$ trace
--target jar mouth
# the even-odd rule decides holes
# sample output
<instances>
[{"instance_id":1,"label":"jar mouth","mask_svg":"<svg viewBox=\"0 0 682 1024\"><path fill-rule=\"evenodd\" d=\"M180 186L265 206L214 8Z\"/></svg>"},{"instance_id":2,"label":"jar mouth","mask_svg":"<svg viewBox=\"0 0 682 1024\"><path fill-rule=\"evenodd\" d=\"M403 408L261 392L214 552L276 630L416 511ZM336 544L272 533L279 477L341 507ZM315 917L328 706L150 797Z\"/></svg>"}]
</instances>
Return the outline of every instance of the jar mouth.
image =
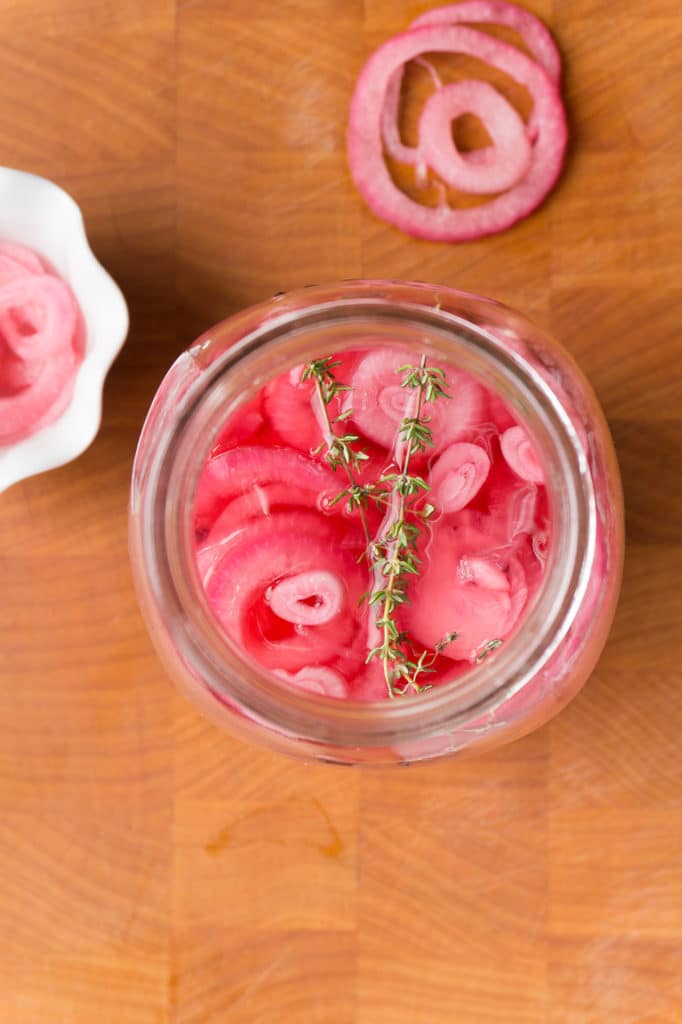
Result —
<instances>
[{"instance_id":1,"label":"jar mouth","mask_svg":"<svg viewBox=\"0 0 682 1024\"><path fill-rule=\"evenodd\" d=\"M596 509L591 474L577 429L549 384L521 350L512 350L501 338L517 315L501 305L448 289L388 282L357 282L289 294L280 305L269 303L216 326L179 358L199 372L179 401L173 423L154 453L140 521L147 583L171 624L174 646L185 668L223 703L262 727L309 744L357 750L418 741L462 729L521 690L552 656L571 626L588 585L596 544ZM269 380L291 366L376 336L385 344L417 344L458 369L472 373L506 400L528 429L542 452L552 520L552 541L541 586L514 631L495 654L452 682L414 697L365 703L297 692L236 650L209 608L195 565L192 517L197 479L223 421ZM528 331L528 320L518 318L519 336ZM460 312L470 301L472 321ZM481 305L486 311L486 323L479 322Z\"/></svg>"}]
</instances>

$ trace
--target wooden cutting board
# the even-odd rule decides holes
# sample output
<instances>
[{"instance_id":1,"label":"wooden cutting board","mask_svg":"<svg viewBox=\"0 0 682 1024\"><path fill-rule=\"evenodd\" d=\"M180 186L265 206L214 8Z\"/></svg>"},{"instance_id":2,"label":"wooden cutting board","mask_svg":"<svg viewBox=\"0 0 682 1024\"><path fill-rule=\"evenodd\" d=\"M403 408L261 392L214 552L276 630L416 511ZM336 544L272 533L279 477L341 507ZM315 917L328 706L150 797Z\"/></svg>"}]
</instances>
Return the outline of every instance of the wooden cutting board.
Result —
<instances>
[{"instance_id":1,"label":"wooden cutting board","mask_svg":"<svg viewBox=\"0 0 682 1024\"><path fill-rule=\"evenodd\" d=\"M121 284L130 304L132 333L107 383L102 430L94 446L74 464L15 487L0 498L0 1018L4 1024L679 1024L682 1019L682 680L680 672L682 545L682 345L682 135L681 14L673 0L538 0L530 5L552 26L565 57L573 146L562 182L540 213L499 237L456 247L416 242L374 219L351 186L344 156L344 125L354 78L369 51L427 5L391 0L121 0L4 0L0 5L0 129L2 162L54 178L81 202L94 250ZM629 540L622 600L608 648L585 692L551 725L517 744L474 760L381 775L298 765L225 737L175 694L150 647L132 592L126 552L126 502L132 455L145 410L166 367L200 330L250 302L307 282L361 276L419 278L495 296L526 311L561 338L589 376L610 419L624 475Z\"/></svg>"}]
</instances>

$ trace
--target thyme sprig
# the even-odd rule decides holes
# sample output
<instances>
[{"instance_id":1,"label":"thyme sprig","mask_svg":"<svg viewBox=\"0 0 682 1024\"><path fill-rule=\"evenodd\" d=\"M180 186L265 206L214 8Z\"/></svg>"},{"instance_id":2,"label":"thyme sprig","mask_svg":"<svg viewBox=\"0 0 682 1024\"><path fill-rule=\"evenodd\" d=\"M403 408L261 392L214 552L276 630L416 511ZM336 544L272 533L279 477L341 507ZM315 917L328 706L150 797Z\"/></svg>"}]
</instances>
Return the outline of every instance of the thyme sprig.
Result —
<instances>
[{"instance_id":1,"label":"thyme sprig","mask_svg":"<svg viewBox=\"0 0 682 1024\"><path fill-rule=\"evenodd\" d=\"M359 435L349 433L337 434L334 428L337 424L344 423L352 414L352 408L347 408L332 419L329 413L329 406L338 395L351 390L350 386L337 381L333 372L341 363L331 357L314 360L305 365L301 378L302 382L313 380L318 401L325 440L312 454L325 452L324 459L334 472L341 467L345 472L350 484L330 501L332 506L347 497L349 511L358 510L367 546L371 546L371 537L365 512L375 485L360 485L354 475L369 457L363 450L353 446L359 441Z\"/></svg>"},{"instance_id":2,"label":"thyme sprig","mask_svg":"<svg viewBox=\"0 0 682 1024\"><path fill-rule=\"evenodd\" d=\"M455 633L448 634L432 651L423 650L418 654L411 649L407 632L399 628L397 614L401 606L408 603L408 584L410 576L419 575L421 559L417 553L418 542L424 526L434 512L433 506L427 503L421 508L416 507L417 499L429 490L429 484L420 476L410 472L410 464L415 455L433 446L433 437L424 405L449 396L445 388L445 373L437 367L427 367L425 355L418 366L405 365L398 370L405 375L400 385L415 392L414 414L404 418L399 429L395 455L395 470L382 474L379 481L390 488L392 509L387 516L382 530L370 549L376 584L369 596L369 604L377 608L376 625L380 634L380 642L368 652L367 663L377 657L381 660L388 693L391 698L412 691L418 693L430 688L421 678L434 671L433 666L437 656L456 637Z\"/></svg>"},{"instance_id":3,"label":"thyme sprig","mask_svg":"<svg viewBox=\"0 0 682 1024\"><path fill-rule=\"evenodd\" d=\"M319 403L325 437L323 442L313 454L320 454L326 448L325 460L334 471L341 466L357 470L369 457L364 451L355 449L352 445L359 440L359 435L349 433L337 434L333 427L337 424L345 422L352 414L352 408L347 408L331 420L328 407L338 395L351 390L350 386L337 381L332 371L342 363L330 357L314 360L305 366L300 381L313 380Z\"/></svg>"},{"instance_id":4,"label":"thyme sprig","mask_svg":"<svg viewBox=\"0 0 682 1024\"><path fill-rule=\"evenodd\" d=\"M458 632L450 632L435 644L433 650L414 651L407 632L399 627L396 615L401 606L409 603L408 588L409 578L420 574L421 559L417 552L419 538L436 508L427 501L416 507L431 487L423 477L411 471L411 462L414 456L433 447L433 438L425 406L442 398L449 398L444 370L428 366L424 355L418 366L402 365L397 372L404 374L401 386L414 392L413 413L403 419L398 430L393 460L375 483L361 484L355 475L369 455L356 445L360 436L349 432L337 433L335 428L353 416L350 406L332 418L329 408L333 400L352 388L336 380L334 371L341 363L331 357L314 360L304 366L301 381L314 381L324 439L313 454L322 454L333 471L343 468L349 484L330 501L330 507L346 499L348 511L359 513L367 545L366 551L374 574L374 587L360 598L375 609L380 641L367 655L367 664L375 658L381 659L389 697L393 698L410 692L421 693L431 688L422 678L435 671L433 665L445 648L458 637ZM365 513L370 503L386 508L384 521L375 540L371 538Z\"/></svg>"},{"instance_id":5,"label":"thyme sprig","mask_svg":"<svg viewBox=\"0 0 682 1024\"><path fill-rule=\"evenodd\" d=\"M493 639L488 641L476 657L476 664L480 663L487 658L490 653L502 645L502 639Z\"/></svg>"}]
</instances>

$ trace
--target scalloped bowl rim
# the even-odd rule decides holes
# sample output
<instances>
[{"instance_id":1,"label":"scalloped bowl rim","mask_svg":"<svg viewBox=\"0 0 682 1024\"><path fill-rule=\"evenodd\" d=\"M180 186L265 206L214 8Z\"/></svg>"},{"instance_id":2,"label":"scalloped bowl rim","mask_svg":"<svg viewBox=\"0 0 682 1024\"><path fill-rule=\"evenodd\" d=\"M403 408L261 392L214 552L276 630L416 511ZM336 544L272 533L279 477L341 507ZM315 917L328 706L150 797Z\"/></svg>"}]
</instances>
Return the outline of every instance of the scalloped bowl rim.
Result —
<instances>
[{"instance_id":1,"label":"scalloped bowl rim","mask_svg":"<svg viewBox=\"0 0 682 1024\"><path fill-rule=\"evenodd\" d=\"M121 290L94 255L89 245L80 207L66 191L50 180L27 172L0 166L0 240L21 243L43 255L72 288L85 322L86 345L84 358L78 369L72 397L64 412L54 421L26 439L0 447L0 493L13 484L28 477L63 465L81 455L94 440L101 422L103 386L107 373L126 340L129 323L127 306Z\"/></svg>"}]
</instances>

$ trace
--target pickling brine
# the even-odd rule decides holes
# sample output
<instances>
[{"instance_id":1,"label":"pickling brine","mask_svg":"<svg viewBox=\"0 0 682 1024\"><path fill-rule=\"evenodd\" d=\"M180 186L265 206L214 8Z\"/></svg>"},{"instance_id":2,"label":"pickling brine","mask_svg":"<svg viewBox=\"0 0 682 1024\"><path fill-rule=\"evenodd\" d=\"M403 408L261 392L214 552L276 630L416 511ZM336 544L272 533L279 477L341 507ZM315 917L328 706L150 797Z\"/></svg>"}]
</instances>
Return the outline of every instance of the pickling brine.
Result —
<instances>
[{"instance_id":1,"label":"pickling brine","mask_svg":"<svg viewBox=\"0 0 682 1024\"><path fill-rule=\"evenodd\" d=\"M550 540L551 524L542 466L528 433L498 396L468 373L427 361L426 354L377 345L330 355L280 374L225 423L199 479L195 511L197 568L211 608L230 639L264 668L304 690L360 701L419 694L455 679L496 652L516 629L541 580Z\"/></svg>"}]
</instances>

